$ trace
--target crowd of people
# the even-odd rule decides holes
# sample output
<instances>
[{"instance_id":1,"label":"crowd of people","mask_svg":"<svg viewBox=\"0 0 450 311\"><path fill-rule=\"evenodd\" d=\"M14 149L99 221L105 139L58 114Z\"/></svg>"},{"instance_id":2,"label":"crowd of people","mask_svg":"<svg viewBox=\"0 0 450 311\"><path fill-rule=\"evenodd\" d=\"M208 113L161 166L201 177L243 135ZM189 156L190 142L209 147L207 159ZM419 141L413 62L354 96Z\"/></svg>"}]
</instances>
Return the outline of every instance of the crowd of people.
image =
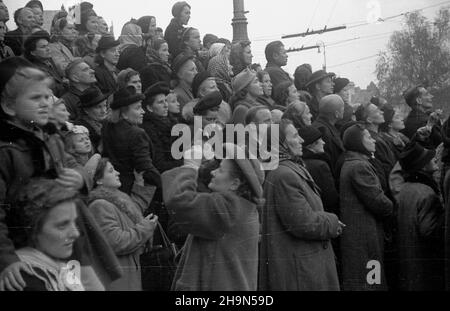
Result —
<instances>
[{"instance_id":1,"label":"crowd of people","mask_svg":"<svg viewBox=\"0 0 450 311\"><path fill-rule=\"evenodd\" d=\"M433 97L425 85L413 85L402 94L411 111L405 119L398 109L379 96L355 106L350 101L351 80L301 63L292 76L283 69L289 57L281 40L272 42L265 47L266 67L252 63L251 41L232 42L189 26L191 7L185 0L172 5L173 19L163 32L154 16L143 16L125 23L117 40L109 31L108 25L89 2L80 3L80 24L75 24L64 10L55 14L49 32L43 29L43 4L34 0L14 12L15 30L7 31L8 8L0 2L0 290L128 290L227 291L446 290L450 284L450 234L448 230L450 174L450 121L443 122L442 111L433 109ZM226 131L226 125L278 125L278 167L263 171L263 158L249 156L248 142L226 141L222 147L226 157L206 158L200 144L181 151L183 158L174 156L174 125L185 124L195 132L195 119L201 119L201 130L211 124ZM206 144L213 132L201 131L201 144ZM247 157L236 158L241 151Z\"/></svg>"}]
</instances>

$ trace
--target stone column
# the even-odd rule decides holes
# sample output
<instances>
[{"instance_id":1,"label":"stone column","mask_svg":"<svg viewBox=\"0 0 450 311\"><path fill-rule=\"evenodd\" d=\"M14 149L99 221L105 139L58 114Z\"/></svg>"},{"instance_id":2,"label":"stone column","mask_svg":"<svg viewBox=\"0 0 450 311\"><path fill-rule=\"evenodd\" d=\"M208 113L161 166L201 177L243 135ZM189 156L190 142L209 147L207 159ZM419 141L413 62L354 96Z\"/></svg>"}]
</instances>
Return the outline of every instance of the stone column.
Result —
<instances>
[{"instance_id":1,"label":"stone column","mask_svg":"<svg viewBox=\"0 0 450 311\"><path fill-rule=\"evenodd\" d=\"M247 30L247 25L248 23L245 14L249 12L244 10L244 0L233 0L234 16L232 20L233 32L233 43L244 40L249 40Z\"/></svg>"}]
</instances>

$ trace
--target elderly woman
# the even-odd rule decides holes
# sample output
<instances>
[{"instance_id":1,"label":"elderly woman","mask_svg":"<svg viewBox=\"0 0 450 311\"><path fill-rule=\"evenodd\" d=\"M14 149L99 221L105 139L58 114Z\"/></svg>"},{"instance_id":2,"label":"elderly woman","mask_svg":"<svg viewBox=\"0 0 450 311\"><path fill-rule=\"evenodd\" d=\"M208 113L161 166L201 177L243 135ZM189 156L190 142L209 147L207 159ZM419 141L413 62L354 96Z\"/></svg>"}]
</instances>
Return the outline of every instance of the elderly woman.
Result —
<instances>
[{"instance_id":1,"label":"elderly woman","mask_svg":"<svg viewBox=\"0 0 450 311\"><path fill-rule=\"evenodd\" d=\"M120 71L117 78L117 80L119 89L124 88L128 86L133 86L136 90L137 93L142 93L142 85L140 75L138 72L133 69L129 68Z\"/></svg>"},{"instance_id":2,"label":"elderly woman","mask_svg":"<svg viewBox=\"0 0 450 311\"><path fill-rule=\"evenodd\" d=\"M52 58L61 76L64 76L67 65L74 60L74 43L77 38L78 33L75 28L74 24L68 21L66 17L62 17L54 21L52 27L52 43L49 44L50 52Z\"/></svg>"},{"instance_id":3,"label":"elderly woman","mask_svg":"<svg viewBox=\"0 0 450 311\"><path fill-rule=\"evenodd\" d=\"M282 117L283 119L287 119L291 120L296 128L299 129L303 128L307 126L311 126L312 122L312 115L307 104L298 100L290 104L287 108Z\"/></svg>"},{"instance_id":4,"label":"elderly woman","mask_svg":"<svg viewBox=\"0 0 450 311\"><path fill-rule=\"evenodd\" d=\"M145 54L143 36L142 30L140 26L135 23L137 21L133 20L123 26L121 34L119 38L120 43L119 50L120 55L119 60L116 67L120 70L123 70L127 68L131 68L137 71L142 69L147 63L147 59Z\"/></svg>"},{"instance_id":5,"label":"elderly woman","mask_svg":"<svg viewBox=\"0 0 450 311\"><path fill-rule=\"evenodd\" d=\"M173 71L177 78L176 81L177 85L174 90L175 93L178 97L178 101L180 102L181 108L195 98L192 92L192 85L194 78L198 72L192 55L187 55L182 53L174 59L172 66Z\"/></svg>"},{"instance_id":6,"label":"elderly woman","mask_svg":"<svg viewBox=\"0 0 450 311\"><path fill-rule=\"evenodd\" d=\"M247 69L240 73L233 79L232 84L234 94L230 102L232 107L234 107L232 120L231 123L236 124L244 124L245 119L247 111L252 107L260 105L259 104L256 99L263 94L263 90L255 72Z\"/></svg>"},{"instance_id":7,"label":"elderly woman","mask_svg":"<svg viewBox=\"0 0 450 311\"><path fill-rule=\"evenodd\" d=\"M107 286L105 290L112 291L138 291L142 290L140 256L143 252L146 244L151 242L157 223L158 217L151 214L144 218L143 214L146 210L153 196L154 191L150 188L144 186L144 181L142 176L136 176L136 180L133 185L131 197L118 189L121 187L120 174L114 168L108 159L103 158L93 165L94 173L94 189L89 195L89 209L93 214L104 235L116 254L118 258L123 271L122 277Z\"/></svg>"},{"instance_id":8,"label":"elderly woman","mask_svg":"<svg viewBox=\"0 0 450 311\"><path fill-rule=\"evenodd\" d=\"M245 69L250 67L252 63L253 56L251 50L251 41L240 41L234 44L233 44L231 48L230 61L232 68L234 77Z\"/></svg>"},{"instance_id":9,"label":"elderly woman","mask_svg":"<svg viewBox=\"0 0 450 311\"><path fill-rule=\"evenodd\" d=\"M121 187L120 190L130 195L134 179L134 171L139 172L143 172L144 179L147 184L159 187L161 186L160 174L153 164L152 159L152 143L150 139L143 129L139 127L143 121L144 111L142 107L142 101L146 96L136 93L135 87L126 87L128 88L118 90L114 95L114 99L111 105L112 111L108 121L102 128L102 135L104 150L103 155L109 158L120 174Z\"/></svg>"},{"instance_id":10,"label":"elderly woman","mask_svg":"<svg viewBox=\"0 0 450 311\"><path fill-rule=\"evenodd\" d=\"M282 120L280 124L280 162L278 168L268 173L264 186L265 204L262 215L262 236L260 254L260 290L301 291L339 290L339 284L333 250L330 240L339 236L342 232L344 226L338 219L336 215L324 211L319 189L301 160L303 139L299 135L293 124L288 120Z\"/></svg>"},{"instance_id":11,"label":"elderly woman","mask_svg":"<svg viewBox=\"0 0 450 311\"><path fill-rule=\"evenodd\" d=\"M232 94L231 77L232 73L231 66L229 60L229 51L224 43L214 43L210 49L210 54L211 58L209 61L207 70L210 75L215 78L217 86L220 91L223 98L225 102L229 102L231 98Z\"/></svg>"},{"instance_id":12,"label":"elderly woman","mask_svg":"<svg viewBox=\"0 0 450 311\"><path fill-rule=\"evenodd\" d=\"M169 63L169 55L168 45L166 41L162 39L156 39L152 41L151 45L147 47L147 52L148 65L140 70L141 75L143 80L144 90L148 87L159 81L164 82L170 85L172 77L172 70Z\"/></svg>"},{"instance_id":13,"label":"elderly woman","mask_svg":"<svg viewBox=\"0 0 450 311\"><path fill-rule=\"evenodd\" d=\"M78 215L76 204L77 196L77 191L63 187L53 180L45 179L37 179L31 181L22 191L17 203L22 225L26 228L26 246L15 251L20 260L26 267L28 271L21 273L25 283L24 291L84 291L81 281L79 262L69 260L74 252L74 244L80 235L76 222Z\"/></svg>"},{"instance_id":14,"label":"elderly woman","mask_svg":"<svg viewBox=\"0 0 450 311\"><path fill-rule=\"evenodd\" d=\"M375 152L375 141L362 124L356 124L344 131L343 140L346 150L340 176L340 203L341 219L347 226L341 238L342 278L342 285L344 290L386 290L385 266L383 262L384 242L384 236L383 221L392 215L393 209L393 204L383 191L375 169L369 161ZM367 266L370 261L376 261L379 267L379 282L375 283L367 282L368 271Z\"/></svg>"},{"instance_id":15,"label":"elderly woman","mask_svg":"<svg viewBox=\"0 0 450 311\"><path fill-rule=\"evenodd\" d=\"M24 43L24 56L39 69L47 73L51 77L53 78L54 82L52 89L54 95L58 97L62 96L65 92L65 88L63 82L63 77L58 70L51 56L49 45L50 39L49 34L45 31L37 31L27 38Z\"/></svg>"},{"instance_id":16,"label":"elderly woman","mask_svg":"<svg viewBox=\"0 0 450 311\"><path fill-rule=\"evenodd\" d=\"M102 151L101 140L101 131L105 120L107 116L107 100L108 96L102 94L102 93L98 87L94 86L84 91L80 98L81 110L81 114L79 118L73 122L77 125L81 125L87 128L89 132L89 137L92 142L93 146L94 152Z\"/></svg>"},{"instance_id":17,"label":"elderly woman","mask_svg":"<svg viewBox=\"0 0 450 311\"><path fill-rule=\"evenodd\" d=\"M268 72L263 70L262 70L258 72L257 73L257 77L260 82L263 89L263 95L258 97L258 101L262 104L267 107L271 110L275 108L276 104L276 103L272 98L272 85L270 76Z\"/></svg>"},{"instance_id":18,"label":"elderly woman","mask_svg":"<svg viewBox=\"0 0 450 311\"><path fill-rule=\"evenodd\" d=\"M232 144L226 143L221 158L220 167L213 171L211 181L208 186L211 192L197 192L198 171L202 160L201 150L196 147L192 150L186 151L184 158L184 166L169 171L163 174L163 180L164 200L168 209L172 212L173 217L182 230L189 234L182 253L179 265L173 284L174 290L213 291L257 291L259 222L257 207L261 200L264 174L257 159L237 158L239 153L245 154L244 150Z\"/></svg>"},{"instance_id":19,"label":"elderly woman","mask_svg":"<svg viewBox=\"0 0 450 311\"><path fill-rule=\"evenodd\" d=\"M96 53L95 62L98 64L95 68L95 75L97 79L97 83L101 91L105 94L111 94L117 90L117 75L119 71L116 66L118 62L119 58L119 52L118 47L120 44L120 42L115 40L113 36L109 35L103 35L99 41L98 46L96 49Z\"/></svg>"}]
</instances>

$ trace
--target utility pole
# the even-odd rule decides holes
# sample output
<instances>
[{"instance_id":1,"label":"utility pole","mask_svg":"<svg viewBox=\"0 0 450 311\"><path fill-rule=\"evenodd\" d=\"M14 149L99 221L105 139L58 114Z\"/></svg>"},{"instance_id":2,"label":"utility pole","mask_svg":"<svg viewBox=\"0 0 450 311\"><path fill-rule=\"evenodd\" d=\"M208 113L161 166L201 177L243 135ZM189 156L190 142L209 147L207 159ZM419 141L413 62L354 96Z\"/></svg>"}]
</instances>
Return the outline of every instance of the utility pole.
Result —
<instances>
[{"instance_id":1,"label":"utility pole","mask_svg":"<svg viewBox=\"0 0 450 311\"><path fill-rule=\"evenodd\" d=\"M233 43L234 43L238 41L249 41L247 29L247 25L248 23L245 14L249 12L244 10L244 0L233 0L234 18L232 19L233 33Z\"/></svg>"}]
</instances>

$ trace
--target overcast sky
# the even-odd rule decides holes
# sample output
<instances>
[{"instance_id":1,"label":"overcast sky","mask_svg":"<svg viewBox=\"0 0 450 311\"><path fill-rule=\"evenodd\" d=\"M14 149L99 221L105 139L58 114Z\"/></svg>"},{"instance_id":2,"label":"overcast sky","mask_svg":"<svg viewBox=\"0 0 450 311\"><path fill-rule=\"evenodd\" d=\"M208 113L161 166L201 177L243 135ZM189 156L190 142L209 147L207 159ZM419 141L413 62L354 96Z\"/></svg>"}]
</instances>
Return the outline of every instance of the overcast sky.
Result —
<instances>
[{"instance_id":1,"label":"overcast sky","mask_svg":"<svg viewBox=\"0 0 450 311\"><path fill-rule=\"evenodd\" d=\"M316 30L322 29L326 24L329 28L346 24L348 29L300 38L282 40L287 48L314 45L321 41L326 44L337 43L326 48L327 70L350 79L358 86L364 88L372 81L376 82L375 69L376 59L375 55L381 50L385 49L390 35L393 31L401 29L403 18L399 17L388 21L349 28L368 21L379 15L383 18L435 5L422 11L425 16L434 17L439 8L450 4L450 1L434 0L320 0L313 1L299 0L244 0L248 21L248 30L254 57L253 61L265 66L264 46L271 41L281 39L282 35L305 32L307 28ZM165 30L171 19L171 7L176 1L127 0L123 1L92 0L96 14L103 16L110 25L113 21L116 38L120 33L123 24L132 18L148 15L156 16L158 26ZM198 28L202 36L207 33L213 33L220 37L232 39L233 0L188 0L192 7L190 26ZM307 51L289 53L288 65L284 69L292 75L297 66L303 63L310 63L314 70L321 69L324 61L323 48L320 53L315 49ZM8 25L11 29L15 29L12 16L14 11L25 4L29 0L2 0L9 8L11 19ZM68 6L77 2L73 0L43 0L44 10L57 10L64 4ZM349 40L358 37L362 39Z\"/></svg>"}]
</instances>

